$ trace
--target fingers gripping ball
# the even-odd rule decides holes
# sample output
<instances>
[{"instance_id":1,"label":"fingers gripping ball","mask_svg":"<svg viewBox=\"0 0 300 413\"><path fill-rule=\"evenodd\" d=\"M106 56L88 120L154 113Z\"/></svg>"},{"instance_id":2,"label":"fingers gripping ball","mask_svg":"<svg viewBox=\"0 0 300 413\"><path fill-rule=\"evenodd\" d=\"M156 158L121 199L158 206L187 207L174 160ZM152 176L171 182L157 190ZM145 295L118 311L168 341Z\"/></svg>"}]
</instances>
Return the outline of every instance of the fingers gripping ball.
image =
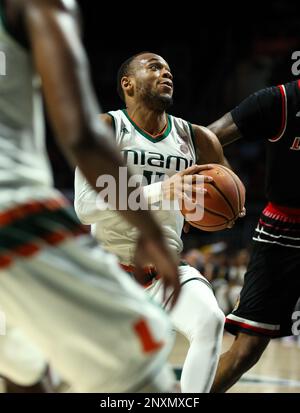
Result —
<instances>
[{"instance_id":1,"label":"fingers gripping ball","mask_svg":"<svg viewBox=\"0 0 300 413\"><path fill-rule=\"evenodd\" d=\"M218 231L226 228L238 218L244 207L245 201L245 187L237 175L229 169L221 165L215 164L211 164L214 168L201 171L200 174L213 177L213 182L205 182L204 187L207 191L203 199L204 204L200 207L203 208L203 213L201 219L196 221L188 220L191 225L205 231ZM189 208L185 208L185 202L181 206L181 212L186 218L190 212ZM192 193L193 200L196 198L194 189Z\"/></svg>"}]
</instances>

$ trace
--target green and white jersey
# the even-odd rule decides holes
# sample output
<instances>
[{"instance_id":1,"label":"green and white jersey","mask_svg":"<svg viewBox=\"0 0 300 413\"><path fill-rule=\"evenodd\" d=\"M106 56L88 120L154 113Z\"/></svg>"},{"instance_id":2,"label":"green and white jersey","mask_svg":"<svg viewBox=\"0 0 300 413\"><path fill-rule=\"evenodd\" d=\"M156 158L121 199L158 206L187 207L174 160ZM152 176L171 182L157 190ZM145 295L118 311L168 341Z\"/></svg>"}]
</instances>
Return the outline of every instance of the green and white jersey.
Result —
<instances>
[{"instance_id":1,"label":"green and white jersey","mask_svg":"<svg viewBox=\"0 0 300 413\"><path fill-rule=\"evenodd\" d=\"M182 119L168 115L166 127L162 133L154 137L137 126L129 116L126 110L120 110L109 112L114 122L116 141L127 164L133 174L145 176L146 196L151 194L151 187L164 176L170 177L192 165L197 161L193 141L193 134L191 125ZM88 224L92 224L92 231L105 249L117 255L123 264L131 264L134 256L137 233L136 229L122 219L116 211L101 211L93 209L95 202L91 191L96 195L77 169L75 177L75 209L82 222ZM169 245L175 254L180 254L182 247L181 234L184 220L180 211L174 209L153 211L153 213L162 226Z\"/></svg>"},{"instance_id":2,"label":"green and white jersey","mask_svg":"<svg viewBox=\"0 0 300 413\"><path fill-rule=\"evenodd\" d=\"M0 185L1 189L0 200L0 209L8 207L12 204L25 201L34 192L41 193L52 185L52 177L46 153L45 140L44 121L40 88L40 80L34 69L30 52L24 48L10 35L6 24L2 2L0 2L0 133Z\"/></svg>"}]
</instances>

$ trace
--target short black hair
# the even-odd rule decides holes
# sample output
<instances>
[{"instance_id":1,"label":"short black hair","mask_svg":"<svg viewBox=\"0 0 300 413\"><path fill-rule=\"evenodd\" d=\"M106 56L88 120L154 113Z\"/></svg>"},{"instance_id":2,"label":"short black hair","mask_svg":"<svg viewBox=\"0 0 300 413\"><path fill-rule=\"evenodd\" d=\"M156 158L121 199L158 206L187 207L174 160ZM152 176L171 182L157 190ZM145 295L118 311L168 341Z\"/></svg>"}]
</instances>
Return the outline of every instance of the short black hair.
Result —
<instances>
[{"instance_id":1,"label":"short black hair","mask_svg":"<svg viewBox=\"0 0 300 413\"><path fill-rule=\"evenodd\" d=\"M117 74L117 91L121 99L125 102L125 96L122 88L121 81L122 78L131 74L132 72L132 63L135 59L137 57L143 54L150 53L152 53L148 51L144 51L136 54L130 57L123 62L120 67Z\"/></svg>"}]
</instances>

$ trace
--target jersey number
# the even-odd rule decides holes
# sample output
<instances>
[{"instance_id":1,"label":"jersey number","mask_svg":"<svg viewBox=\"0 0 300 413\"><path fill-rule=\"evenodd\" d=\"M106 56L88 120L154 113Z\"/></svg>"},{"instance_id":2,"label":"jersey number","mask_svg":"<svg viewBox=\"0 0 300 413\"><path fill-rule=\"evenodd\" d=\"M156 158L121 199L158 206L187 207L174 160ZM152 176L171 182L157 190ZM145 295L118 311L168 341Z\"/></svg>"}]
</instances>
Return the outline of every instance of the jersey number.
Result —
<instances>
[{"instance_id":1,"label":"jersey number","mask_svg":"<svg viewBox=\"0 0 300 413\"><path fill-rule=\"evenodd\" d=\"M147 185L150 185L157 182L161 181L163 176L165 175L164 173L155 171L148 171L144 170L143 172L143 176L145 177L147 181Z\"/></svg>"}]
</instances>

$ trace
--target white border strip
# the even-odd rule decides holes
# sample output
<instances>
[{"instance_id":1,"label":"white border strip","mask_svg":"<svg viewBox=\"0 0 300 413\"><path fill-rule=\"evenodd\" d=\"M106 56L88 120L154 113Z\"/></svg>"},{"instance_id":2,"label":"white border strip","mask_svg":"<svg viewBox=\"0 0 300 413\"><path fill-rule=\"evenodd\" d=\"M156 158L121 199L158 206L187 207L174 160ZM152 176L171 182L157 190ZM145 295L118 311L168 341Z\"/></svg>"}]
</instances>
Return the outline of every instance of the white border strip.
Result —
<instances>
[{"instance_id":1,"label":"white border strip","mask_svg":"<svg viewBox=\"0 0 300 413\"><path fill-rule=\"evenodd\" d=\"M255 231L261 234L264 234L273 238L284 238L294 240L300 240L300 237L293 237L281 235L274 235L267 232L262 229L256 228Z\"/></svg>"},{"instance_id":2,"label":"white border strip","mask_svg":"<svg viewBox=\"0 0 300 413\"><path fill-rule=\"evenodd\" d=\"M270 241L259 238L254 237L252 238L254 241L267 243L272 244L280 245L285 247L298 248L299 250L300 246L298 246L287 244L281 243L277 241Z\"/></svg>"}]
</instances>

